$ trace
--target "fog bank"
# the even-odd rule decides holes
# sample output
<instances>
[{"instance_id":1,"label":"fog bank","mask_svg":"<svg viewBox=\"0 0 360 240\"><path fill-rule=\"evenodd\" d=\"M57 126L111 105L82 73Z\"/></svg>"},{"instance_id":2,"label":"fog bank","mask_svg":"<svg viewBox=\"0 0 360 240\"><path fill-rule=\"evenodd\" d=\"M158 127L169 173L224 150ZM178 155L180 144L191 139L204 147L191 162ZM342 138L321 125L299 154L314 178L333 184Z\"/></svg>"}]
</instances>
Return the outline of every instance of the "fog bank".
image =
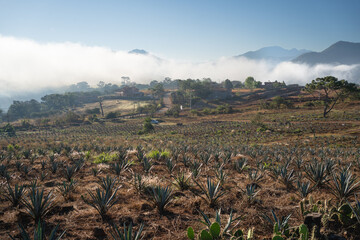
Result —
<instances>
[{"instance_id":1,"label":"fog bank","mask_svg":"<svg viewBox=\"0 0 360 240\"><path fill-rule=\"evenodd\" d=\"M4 36L0 36L0 96L10 96L24 92L38 91L42 89L63 86L83 81L87 81L91 85L95 85L100 81L120 84L122 76L128 76L133 81L140 83L148 83L152 80L163 80L166 76L173 79L202 78L208 77L215 81L222 81L226 79L244 81L247 76L252 76L259 81L277 80L292 83L304 84L315 78L330 75L353 82L359 83L360 65L340 65L336 66L323 64L314 66L285 62L275 64L267 61L255 61L244 58L224 57L212 62L197 63L180 61L172 59L160 59L153 55L133 54L123 51L114 51L105 47L87 46L77 43L49 43L43 44L30 40Z\"/></svg>"}]
</instances>

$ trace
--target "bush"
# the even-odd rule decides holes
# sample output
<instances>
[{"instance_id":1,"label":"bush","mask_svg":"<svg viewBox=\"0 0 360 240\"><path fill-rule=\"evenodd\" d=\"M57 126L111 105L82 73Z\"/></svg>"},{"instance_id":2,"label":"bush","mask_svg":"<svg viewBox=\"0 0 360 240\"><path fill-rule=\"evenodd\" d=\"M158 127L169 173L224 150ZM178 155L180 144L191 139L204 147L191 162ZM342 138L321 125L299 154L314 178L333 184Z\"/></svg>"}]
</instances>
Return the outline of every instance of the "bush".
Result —
<instances>
[{"instance_id":1,"label":"bush","mask_svg":"<svg viewBox=\"0 0 360 240\"><path fill-rule=\"evenodd\" d=\"M106 114L105 118L108 119L113 119L117 117L118 115L118 113L116 112L110 112Z\"/></svg>"},{"instance_id":2,"label":"bush","mask_svg":"<svg viewBox=\"0 0 360 240\"><path fill-rule=\"evenodd\" d=\"M157 150L153 150L147 154L147 157L153 159L157 160L158 159L160 158L160 152Z\"/></svg>"},{"instance_id":3,"label":"bush","mask_svg":"<svg viewBox=\"0 0 360 240\"><path fill-rule=\"evenodd\" d=\"M223 105L219 105L216 109L217 113L222 114L228 114L233 113L233 108L227 104Z\"/></svg>"},{"instance_id":4,"label":"bush","mask_svg":"<svg viewBox=\"0 0 360 240\"><path fill-rule=\"evenodd\" d=\"M101 153L101 154L95 157L94 163L98 164L99 163L105 163L110 162L117 158L118 157L116 153L115 154L105 153Z\"/></svg>"},{"instance_id":5,"label":"bush","mask_svg":"<svg viewBox=\"0 0 360 240\"><path fill-rule=\"evenodd\" d=\"M10 123L6 124L1 130L0 128L0 132L4 132L5 133L9 136L15 136L16 134L16 132L14 126L13 126Z\"/></svg>"},{"instance_id":6,"label":"bush","mask_svg":"<svg viewBox=\"0 0 360 240\"><path fill-rule=\"evenodd\" d=\"M94 108L92 109L88 109L85 111L87 115L88 114L100 114L100 108Z\"/></svg>"},{"instance_id":7,"label":"bush","mask_svg":"<svg viewBox=\"0 0 360 240\"><path fill-rule=\"evenodd\" d=\"M174 106L165 112L165 115L168 116L179 117L180 112L181 108L180 110L180 105L176 105Z\"/></svg>"},{"instance_id":8,"label":"bush","mask_svg":"<svg viewBox=\"0 0 360 240\"><path fill-rule=\"evenodd\" d=\"M148 133L152 131L154 131L154 127L151 123L151 119L152 118L149 117L145 118L143 126L143 129L138 132L138 134L144 134Z\"/></svg>"},{"instance_id":9,"label":"bush","mask_svg":"<svg viewBox=\"0 0 360 240\"><path fill-rule=\"evenodd\" d=\"M294 107L294 105L292 101L291 100L287 100L282 97L278 96L277 96L270 102L263 101L260 105L261 108L266 109L285 109L283 108L289 109Z\"/></svg>"}]
</instances>

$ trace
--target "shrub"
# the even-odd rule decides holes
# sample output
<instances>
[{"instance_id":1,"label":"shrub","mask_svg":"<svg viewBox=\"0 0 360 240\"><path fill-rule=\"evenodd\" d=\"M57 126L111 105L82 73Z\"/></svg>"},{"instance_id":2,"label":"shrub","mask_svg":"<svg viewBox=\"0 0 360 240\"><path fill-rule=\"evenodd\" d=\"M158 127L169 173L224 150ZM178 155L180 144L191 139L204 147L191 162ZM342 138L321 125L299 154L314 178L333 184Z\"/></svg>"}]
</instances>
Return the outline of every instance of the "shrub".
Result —
<instances>
[{"instance_id":1,"label":"shrub","mask_svg":"<svg viewBox=\"0 0 360 240\"><path fill-rule=\"evenodd\" d=\"M158 160L160 157L160 152L157 150L154 150L150 151L147 155L147 157L151 159Z\"/></svg>"},{"instance_id":2,"label":"shrub","mask_svg":"<svg viewBox=\"0 0 360 240\"><path fill-rule=\"evenodd\" d=\"M101 155L96 156L94 161L93 162L97 164L102 163L112 162L113 160L117 158L117 154L115 152L114 154L106 153L102 152L104 153L99 154Z\"/></svg>"},{"instance_id":3,"label":"shrub","mask_svg":"<svg viewBox=\"0 0 360 240\"><path fill-rule=\"evenodd\" d=\"M180 105L175 105L169 109L165 112L165 115L168 116L179 117L180 112L181 108L180 110Z\"/></svg>"},{"instance_id":4,"label":"shrub","mask_svg":"<svg viewBox=\"0 0 360 240\"><path fill-rule=\"evenodd\" d=\"M138 134L146 134L151 132L154 131L154 127L151 122L151 118L150 117L146 117L148 118L145 118L143 125L143 129L138 132Z\"/></svg>"},{"instance_id":5,"label":"shrub","mask_svg":"<svg viewBox=\"0 0 360 240\"><path fill-rule=\"evenodd\" d=\"M92 109L88 109L85 111L87 115L88 114L100 114L100 108L94 108Z\"/></svg>"},{"instance_id":6,"label":"shrub","mask_svg":"<svg viewBox=\"0 0 360 240\"><path fill-rule=\"evenodd\" d=\"M117 118L118 114L117 112L110 112L106 114L105 118L108 119L112 119Z\"/></svg>"}]
</instances>

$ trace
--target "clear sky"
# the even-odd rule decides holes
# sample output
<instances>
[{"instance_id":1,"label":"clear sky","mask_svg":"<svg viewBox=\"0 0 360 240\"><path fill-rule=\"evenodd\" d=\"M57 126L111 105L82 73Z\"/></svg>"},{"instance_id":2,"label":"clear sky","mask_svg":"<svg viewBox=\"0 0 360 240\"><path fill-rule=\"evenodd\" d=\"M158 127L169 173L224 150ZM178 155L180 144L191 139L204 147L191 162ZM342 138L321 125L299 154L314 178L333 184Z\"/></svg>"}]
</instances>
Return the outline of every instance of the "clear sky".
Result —
<instances>
[{"instance_id":1,"label":"clear sky","mask_svg":"<svg viewBox=\"0 0 360 240\"><path fill-rule=\"evenodd\" d=\"M135 48L144 49L161 57L198 61L213 60L223 56L232 56L263 47L276 45L288 48L306 49L320 51L339 40L360 42L360 0L303 0L299 1L283 0L225 0L221 1L199 0L166 0L120 1L80 0L36 1L0 0L0 35L31 39L40 43L73 42L91 46L102 46L117 50L130 50Z\"/></svg>"}]
</instances>

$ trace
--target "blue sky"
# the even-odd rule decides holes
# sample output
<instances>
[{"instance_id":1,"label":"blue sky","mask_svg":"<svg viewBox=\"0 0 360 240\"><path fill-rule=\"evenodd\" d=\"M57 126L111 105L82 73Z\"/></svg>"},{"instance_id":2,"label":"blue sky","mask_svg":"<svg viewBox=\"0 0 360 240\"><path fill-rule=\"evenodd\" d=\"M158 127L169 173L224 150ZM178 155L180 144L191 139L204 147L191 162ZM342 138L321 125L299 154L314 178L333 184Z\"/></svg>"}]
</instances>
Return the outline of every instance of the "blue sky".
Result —
<instances>
[{"instance_id":1,"label":"blue sky","mask_svg":"<svg viewBox=\"0 0 360 240\"><path fill-rule=\"evenodd\" d=\"M196 60L212 60L222 56L232 56L263 47L277 45L286 48L295 48L320 51L339 40L360 42L360 1L356 0L350 1L321 0L283 1L278 0L248 1L244 0L208 1L199 0L191 1L152 0L142 1L102 1L88 0L36 1L0 0L0 35L31 39L40 43L55 42L73 42L93 46L103 46L116 50L130 50L136 48L144 49L164 57L177 59Z\"/></svg>"}]
</instances>

